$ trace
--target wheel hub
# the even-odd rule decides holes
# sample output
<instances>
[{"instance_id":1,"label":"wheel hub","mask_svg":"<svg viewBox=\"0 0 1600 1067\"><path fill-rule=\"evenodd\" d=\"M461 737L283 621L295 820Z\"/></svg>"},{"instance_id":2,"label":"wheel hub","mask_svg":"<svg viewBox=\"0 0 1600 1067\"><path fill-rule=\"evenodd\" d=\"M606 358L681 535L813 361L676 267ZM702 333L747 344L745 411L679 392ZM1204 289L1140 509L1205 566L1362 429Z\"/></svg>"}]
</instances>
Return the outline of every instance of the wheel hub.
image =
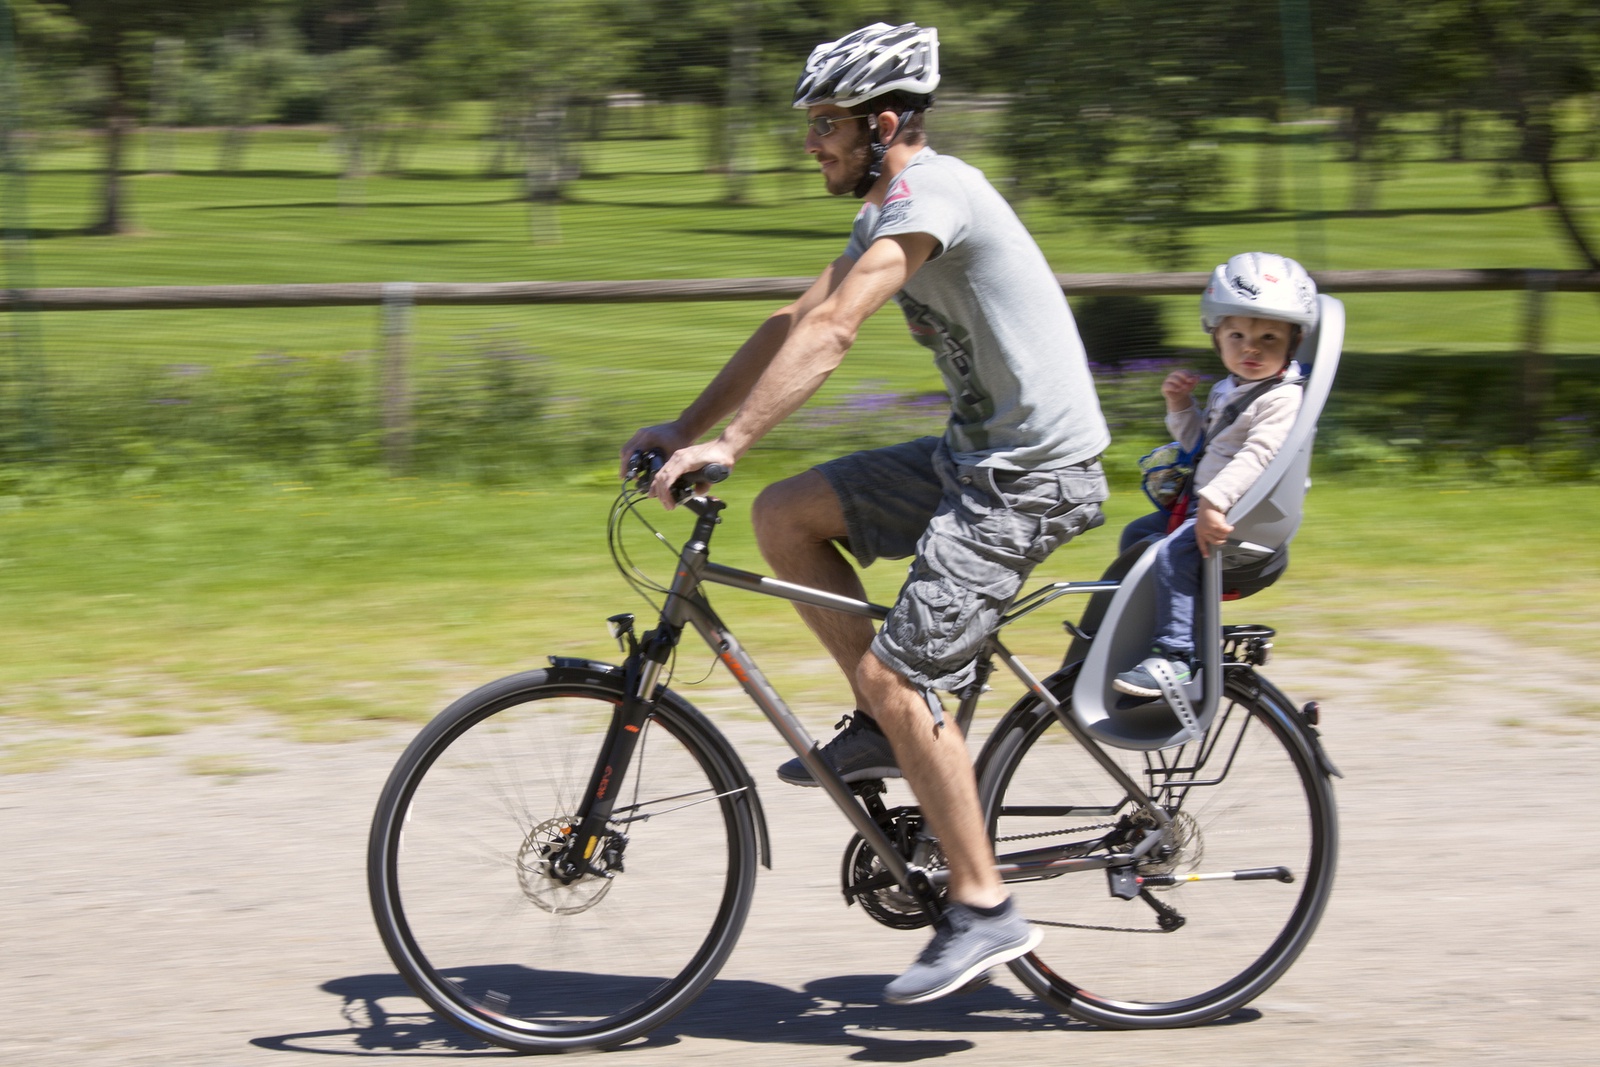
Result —
<instances>
[{"instance_id":1,"label":"wheel hub","mask_svg":"<svg viewBox=\"0 0 1600 1067\"><path fill-rule=\"evenodd\" d=\"M557 874L558 865L564 860L575 821L571 816L557 816L539 823L530 830L518 852L516 868L519 885L525 897L544 911L554 914L577 914L587 910L599 902L610 889L612 882L604 862L610 854L609 848L574 879L564 879Z\"/></svg>"},{"instance_id":2,"label":"wheel hub","mask_svg":"<svg viewBox=\"0 0 1600 1067\"><path fill-rule=\"evenodd\" d=\"M1204 854L1204 841L1198 823L1189 813L1181 811L1172 815L1168 830L1168 840L1139 865L1138 870L1141 875L1188 873L1198 870ZM1173 886L1158 886L1151 888L1168 889Z\"/></svg>"}]
</instances>

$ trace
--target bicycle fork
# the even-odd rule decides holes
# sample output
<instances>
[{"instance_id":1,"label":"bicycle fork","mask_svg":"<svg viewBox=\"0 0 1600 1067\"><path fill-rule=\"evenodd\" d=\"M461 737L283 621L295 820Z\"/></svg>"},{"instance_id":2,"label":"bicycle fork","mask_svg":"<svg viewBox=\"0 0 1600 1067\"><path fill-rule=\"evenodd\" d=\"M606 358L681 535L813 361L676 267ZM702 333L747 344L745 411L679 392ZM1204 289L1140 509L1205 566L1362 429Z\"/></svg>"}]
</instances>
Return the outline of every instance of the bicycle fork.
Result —
<instances>
[{"instance_id":1,"label":"bicycle fork","mask_svg":"<svg viewBox=\"0 0 1600 1067\"><path fill-rule=\"evenodd\" d=\"M567 885L587 875L610 879L621 868L626 837L608 828L625 771L631 765L637 746L654 706L653 692L678 636L662 627L646 634L643 642L635 637L631 613L610 617L613 633L629 650L624 666L625 699L614 708L605 738L575 819L569 845L550 861L552 875ZM597 851L605 863L596 865Z\"/></svg>"}]
</instances>

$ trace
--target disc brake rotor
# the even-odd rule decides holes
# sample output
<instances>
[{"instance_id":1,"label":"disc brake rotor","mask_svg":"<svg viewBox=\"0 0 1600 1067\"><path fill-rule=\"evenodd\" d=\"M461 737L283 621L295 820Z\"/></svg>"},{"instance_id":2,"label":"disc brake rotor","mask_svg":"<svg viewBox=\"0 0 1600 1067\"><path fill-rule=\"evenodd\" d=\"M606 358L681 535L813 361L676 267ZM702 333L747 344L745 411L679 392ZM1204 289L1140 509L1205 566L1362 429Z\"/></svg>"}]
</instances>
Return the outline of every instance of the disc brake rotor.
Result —
<instances>
[{"instance_id":1,"label":"disc brake rotor","mask_svg":"<svg viewBox=\"0 0 1600 1067\"><path fill-rule=\"evenodd\" d=\"M1180 811L1172 817L1169 829L1169 847L1159 850L1160 855L1154 856L1139 864L1138 870L1141 875L1189 873L1198 870L1204 853L1203 837L1198 822L1187 811ZM1173 886L1157 886L1156 890L1169 889Z\"/></svg>"},{"instance_id":2,"label":"disc brake rotor","mask_svg":"<svg viewBox=\"0 0 1600 1067\"><path fill-rule=\"evenodd\" d=\"M519 849L517 860L517 876L522 893L538 907L553 914L577 914L587 910L599 902L611 888L612 880L597 874L587 873L570 882L564 882L552 874L552 860L567 848L574 820L566 815L548 819L532 828Z\"/></svg>"}]
</instances>

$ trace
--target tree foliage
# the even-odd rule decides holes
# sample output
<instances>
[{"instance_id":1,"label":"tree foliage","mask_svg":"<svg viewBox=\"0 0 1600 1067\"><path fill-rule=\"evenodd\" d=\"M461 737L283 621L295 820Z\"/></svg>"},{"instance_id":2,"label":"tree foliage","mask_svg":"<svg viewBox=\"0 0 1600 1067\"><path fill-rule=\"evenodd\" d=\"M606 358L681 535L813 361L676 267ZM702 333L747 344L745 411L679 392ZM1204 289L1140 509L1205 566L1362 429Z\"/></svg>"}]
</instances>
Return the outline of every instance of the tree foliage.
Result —
<instances>
[{"instance_id":1,"label":"tree foliage","mask_svg":"<svg viewBox=\"0 0 1600 1067\"><path fill-rule=\"evenodd\" d=\"M1517 131L1501 162L1537 176L1579 260L1596 266L1594 244L1563 185L1562 160L1600 151L1600 8L1591 0L1419 0L1399 7L1374 0L1216 0L1201 10L1160 0L1014 0L1006 4L956 0L2 0L11 9L23 47L24 87L55 78L57 110L75 106L95 84L92 122L105 131L106 173L99 230L114 232L124 224L120 187L123 137L150 103L152 58L162 40L182 50L189 117L235 128L223 165L237 166L248 125L273 119L333 119L350 169L392 166L401 130L430 120L453 100L491 101L498 124L498 165L515 162L535 195L553 194L578 164L573 138L595 129L613 93L723 107L725 120L707 124L707 164L732 173L749 153L749 130L779 125L800 63L813 45L873 20L919 22L940 27L947 95L994 93L1007 102L996 136L1025 195L1044 196L1120 228L1153 265L1189 266L1191 226L1214 190L1242 183L1227 167L1225 130L1245 116L1266 131L1257 204L1273 210L1280 171L1270 142L1289 135L1270 126L1308 103L1330 117L1358 174L1351 209L1375 208L1384 177L1417 113L1434 114L1448 158L1468 159L1468 114L1496 113ZM1573 101L1586 101L1586 123L1572 121Z\"/></svg>"},{"instance_id":2,"label":"tree foliage","mask_svg":"<svg viewBox=\"0 0 1600 1067\"><path fill-rule=\"evenodd\" d=\"M100 73L103 87L97 119L104 132L106 145L100 216L91 231L109 234L122 233L128 228L121 180L125 140L148 93L148 79L154 40L161 37L201 39L216 35L231 23L246 17L274 0L167 0L153 3L146 0L15 0L19 34L44 48L65 54Z\"/></svg>"},{"instance_id":3,"label":"tree foliage","mask_svg":"<svg viewBox=\"0 0 1600 1067\"><path fill-rule=\"evenodd\" d=\"M1515 160L1536 167L1565 232L1586 265L1597 265L1558 176L1563 138L1575 138L1558 120L1563 103L1595 91L1600 61L1600 12L1590 0L1427 0L1397 7L1374 0L1289 0L1268 6L1223 0L1198 13L1155 0L1087 0L1065 8L1048 0L1023 0L991 27L991 49L1007 56L1013 77L1009 155L1025 193L1043 195L1127 229L1130 242L1160 267L1190 266L1188 229L1211 191L1238 184L1214 150L1222 121L1243 116L1283 118L1295 72L1285 70L1286 14L1309 10L1309 40L1300 42L1315 59L1314 102L1322 114L1335 113L1348 156L1358 166L1352 210L1374 208L1379 181L1399 150L1393 127L1402 116L1418 112L1441 112L1454 157L1461 158L1461 113L1487 109L1511 119L1520 134Z\"/></svg>"}]
</instances>

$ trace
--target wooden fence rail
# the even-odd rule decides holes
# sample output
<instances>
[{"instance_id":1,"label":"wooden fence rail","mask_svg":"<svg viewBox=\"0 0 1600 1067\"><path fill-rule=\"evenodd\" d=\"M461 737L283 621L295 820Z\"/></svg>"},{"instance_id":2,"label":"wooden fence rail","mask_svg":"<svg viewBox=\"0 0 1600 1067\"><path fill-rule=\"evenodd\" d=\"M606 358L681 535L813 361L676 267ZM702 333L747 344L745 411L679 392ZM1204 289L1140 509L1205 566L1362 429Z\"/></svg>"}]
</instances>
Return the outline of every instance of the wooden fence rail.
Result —
<instances>
[{"instance_id":1,"label":"wooden fence rail","mask_svg":"<svg viewBox=\"0 0 1600 1067\"><path fill-rule=\"evenodd\" d=\"M91 287L0 290L0 310L65 311L377 306L392 302L395 283L357 283L199 286ZM794 298L814 280L806 276L736 279L470 283L406 283L413 306L737 301ZM1505 269L1462 269L1454 270L1356 270L1313 272L1322 290L1333 293L1492 291L1600 291L1600 271ZM1203 272L1058 274L1057 281L1068 295L1176 295L1197 293L1209 276Z\"/></svg>"},{"instance_id":2,"label":"wooden fence rail","mask_svg":"<svg viewBox=\"0 0 1600 1067\"><path fill-rule=\"evenodd\" d=\"M383 445L387 466L397 473L408 469L412 435L412 395L409 362L411 308L423 306L599 304L793 299L813 281L808 276L731 279L470 283L361 283L56 288L0 290L0 312L52 312L365 306L381 307L379 374ZM1323 290L1337 295L1390 292L1520 291L1526 293L1523 321L1524 401L1532 425L1548 391L1548 359L1542 351L1548 292L1600 292L1600 271L1509 269L1459 269L1455 270L1356 270L1316 272L1313 276ZM1057 280L1067 295L1194 295L1210 278L1203 272L1058 274Z\"/></svg>"}]
</instances>

